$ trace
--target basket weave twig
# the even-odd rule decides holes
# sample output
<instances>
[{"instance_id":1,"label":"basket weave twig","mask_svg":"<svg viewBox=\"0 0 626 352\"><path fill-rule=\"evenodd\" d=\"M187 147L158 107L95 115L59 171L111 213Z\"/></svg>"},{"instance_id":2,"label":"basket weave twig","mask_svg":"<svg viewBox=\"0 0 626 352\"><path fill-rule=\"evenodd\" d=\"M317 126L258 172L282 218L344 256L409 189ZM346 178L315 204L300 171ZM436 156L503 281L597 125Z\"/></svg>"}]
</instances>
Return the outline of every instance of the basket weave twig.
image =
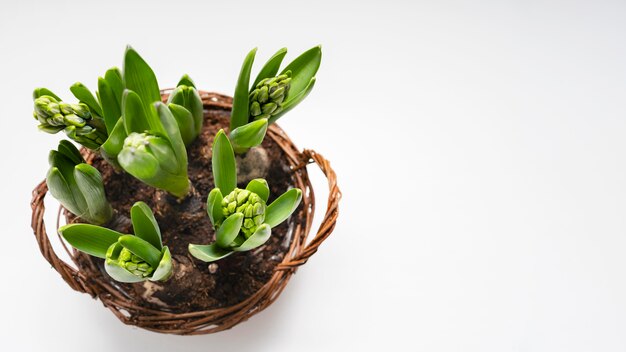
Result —
<instances>
[{"instance_id":1,"label":"basket weave twig","mask_svg":"<svg viewBox=\"0 0 626 352\"><path fill-rule=\"evenodd\" d=\"M277 265L272 276L267 283L251 296L237 304L223 308L185 313L178 313L142 307L137 304L117 286L100 275L92 275L96 268L77 268L77 257L79 253L68 249L59 236L55 236L63 245L74 264L70 265L57 256L50 241L44 221L45 206L43 202L48 190L45 180L34 189L31 203L32 213L32 227L41 252L44 257L72 289L87 294L98 299L118 317L123 323L162 333L186 335L208 334L228 329L258 313L275 301L299 266L304 264L317 250L319 246L333 231L338 215L338 203L341 197L341 193L337 185L335 173L326 159L312 150L299 151L287 136L277 125L273 124L268 130L268 135L284 152L293 171L294 186L303 190L302 209L298 215L301 221L296 221L291 244L281 263ZM311 162L317 164L326 177L329 185L329 194L327 208L321 225L314 238L307 243L307 237L310 232L314 213L315 197L306 168ZM219 109L230 110L232 106L232 98L214 93L200 92L205 109ZM165 92L164 99L168 96Z\"/></svg>"}]
</instances>

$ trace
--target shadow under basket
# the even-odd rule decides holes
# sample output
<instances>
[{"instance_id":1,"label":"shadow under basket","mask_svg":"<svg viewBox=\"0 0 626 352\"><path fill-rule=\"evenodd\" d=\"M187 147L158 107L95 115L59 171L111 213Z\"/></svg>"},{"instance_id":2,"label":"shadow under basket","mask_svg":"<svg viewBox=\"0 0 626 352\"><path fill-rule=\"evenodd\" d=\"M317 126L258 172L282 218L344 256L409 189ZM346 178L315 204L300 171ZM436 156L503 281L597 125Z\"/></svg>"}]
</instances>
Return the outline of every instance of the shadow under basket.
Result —
<instances>
[{"instance_id":1,"label":"shadow under basket","mask_svg":"<svg viewBox=\"0 0 626 352\"><path fill-rule=\"evenodd\" d=\"M53 235L60 242L74 264L69 264L60 259L55 252L47 233L44 218L45 209L44 198L49 190L44 179L34 190L31 203L32 213L32 227L41 252L44 257L72 289L87 294L98 299L124 323L157 332L184 335L208 334L228 329L258 313L275 301L299 266L304 264L315 253L322 242L333 232L338 216L338 203L341 197L341 193L337 185L335 173L326 159L312 150L299 151L289 138L277 125L269 125L267 136L280 147L293 174L294 187L301 188L303 196L300 211L291 215L298 218L294 223L291 243L282 261L276 265L270 279L256 292L237 304L213 309L181 313L141 306L103 275L94 275L93 271L79 266L78 259L80 253L67 247L59 235ZM314 215L315 201L313 189L309 179L306 166L314 162L327 178L329 193L326 211L320 227L314 237L307 243ZM232 98L219 94L200 91L205 110L232 110ZM57 214L60 218L62 207ZM167 99L167 91L162 98Z\"/></svg>"}]
</instances>

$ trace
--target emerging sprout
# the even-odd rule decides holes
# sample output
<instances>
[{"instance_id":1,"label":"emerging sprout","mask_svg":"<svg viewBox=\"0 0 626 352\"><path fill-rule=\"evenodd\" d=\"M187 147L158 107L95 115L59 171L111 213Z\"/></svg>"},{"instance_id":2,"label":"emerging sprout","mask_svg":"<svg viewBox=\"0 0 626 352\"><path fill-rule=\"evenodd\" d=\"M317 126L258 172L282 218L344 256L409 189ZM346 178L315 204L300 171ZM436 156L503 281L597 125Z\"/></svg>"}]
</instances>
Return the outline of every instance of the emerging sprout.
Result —
<instances>
[{"instance_id":1,"label":"emerging sprout","mask_svg":"<svg viewBox=\"0 0 626 352\"><path fill-rule=\"evenodd\" d=\"M131 209L131 219L135 235L126 235L110 229L90 224L70 224L59 228L59 232L68 243L78 250L105 260L105 270L115 280L128 283L139 282L147 280L156 281L166 281L172 274L172 261L170 252L167 246L163 246L159 227L150 208L144 202L136 202Z\"/></svg>"},{"instance_id":2,"label":"emerging sprout","mask_svg":"<svg viewBox=\"0 0 626 352\"><path fill-rule=\"evenodd\" d=\"M168 99L168 106L178 124L185 145L191 144L201 132L203 123L203 105L199 94L193 82L189 76L184 75L179 82L176 88L173 90Z\"/></svg>"},{"instance_id":3,"label":"emerging sprout","mask_svg":"<svg viewBox=\"0 0 626 352\"><path fill-rule=\"evenodd\" d=\"M293 213L300 203L302 196L300 189L294 188L284 193L268 206L269 190L267 182L263 179L255 179L249 182L245 189L236 188L236 170L234 153L231 144L222 129L216 135L213 147L213 156L212 160L213 172L216 187L209 194L207 201L207 211L210 219L216 231L216 242L208 245L189 244L189 251L196 258L206 262L211 262L225 257L235 252L251 250L264 244L269 238L271 234L271 229L284 221Z\"/></svg>"},{"instance_id":4,"label":"emerging sprout","mask_svg":"<svg viewBox=\"0 0 626 352\"><path fill-rule=\"evenodd\" d=\"M230 127L231 131L230 135L235 152L239 154L246 152L249 148L257 146L262 143L268 126L297 105L310 93L315 83L315 76L321 62L321 47L317 46L308 50L295 59L277 76L281 63L287 52L286 48L281 49L277 52L267 61L250 88L250 75L256 52L256 48L250 51L244 60L237 83L233 101Z\"/></svg>"},{"instance_id":5,"label":"emerging sprout","mask_svg":"<svg viewBox=\"0 0 626 352\"><path fill-rule=\"evenodd\" d=\"M74 145L68 141L60 141L57 151L51 150L49 157L50 168L47 175L47 185L52 195L68 210L82 219L91 223L100 225L108 222L113 217L113 210L106 198L101 176L97 169L85 163L81 155Z\"/></svg>"}]
</instances>

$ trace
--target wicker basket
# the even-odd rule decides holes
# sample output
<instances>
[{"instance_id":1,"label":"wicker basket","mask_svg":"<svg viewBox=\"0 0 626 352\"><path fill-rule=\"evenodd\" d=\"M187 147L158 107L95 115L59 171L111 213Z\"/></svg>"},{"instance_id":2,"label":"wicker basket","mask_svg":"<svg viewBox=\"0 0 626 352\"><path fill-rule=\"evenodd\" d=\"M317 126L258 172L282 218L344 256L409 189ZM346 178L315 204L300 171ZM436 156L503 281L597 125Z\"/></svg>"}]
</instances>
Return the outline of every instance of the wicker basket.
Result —
<instances>
[{"instance_id":1,"label":"wicker basket","mask_svg":"<svg viewBox=\"0 0 626 352\"><path fill-rule=\"evenodd\" d=\"M245 320L269 306L280 294L299 266L305 263L317 250L319 246L333 231L338 215L338 203L341 197L341 193L337 185L335 173L326 159L311 150L299 151L288 137L276 124L269 126L267 135L283 150L294 173L295 186L303 190L302 211L297 215L301 217L295 224L291 244L281 263L277 265L270 280L254 294L238 304L216 309L183 313L176 313L143 307L138 305L115 285L98 275L92 275L98 268L85 268L77 269L77 251L70 251L58 235L52 237L57 237L74 263L70 265L59 258L54 250L44 224L44 199L48 189L44 179L34 190L31 203L32 211L32 227L41 252L44 257L72 289L87 294L98 299L124 323L157 332L184 335L208 334L228 329ZM307 243L307 237L310 232L313 218L315 201L313 189L305 165L315 162L327 178L329 189L327 208L321 225L315 237ZM205 109L219 109L230 110L232 106L232 98L214 93L200 92ZM57 213L60 219L62 209ZM164 100L168 96L164 91Z\"/></svg>"}]
</instances>

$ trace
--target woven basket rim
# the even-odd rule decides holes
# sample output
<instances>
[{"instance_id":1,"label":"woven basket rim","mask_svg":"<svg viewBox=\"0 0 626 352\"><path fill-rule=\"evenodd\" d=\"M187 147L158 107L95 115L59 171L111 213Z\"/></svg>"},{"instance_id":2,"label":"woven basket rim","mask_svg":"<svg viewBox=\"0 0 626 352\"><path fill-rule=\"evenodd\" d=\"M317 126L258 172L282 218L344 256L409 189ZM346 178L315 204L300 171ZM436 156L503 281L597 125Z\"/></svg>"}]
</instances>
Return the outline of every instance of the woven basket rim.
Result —
<instances>
[{"instance_id":1,"label":"woven basket rim","mask_svg":"<svg viewBox=\"0 0 626 352\"><path fill-rule=\"evenodd\" d=\"M45 213L44 199L47 193L46 180L42 181L33 191L33 197L31 201L32 215L32 227L41 252L44 257L72 289L89 295L100 300L121 321L126 324L161 333L184 335L195 335L213 333L228 329L246 320L264 309L276 300L297 268L305 263L316 252L320 244L333 232L338 216L338 203L342 196L337 184L336 175L329 162L322 156L312 150L306 149L300 152L282 129L275 124L269 126L267 135L283 150L292 169L296 186L303 190L302 209L299 214L302 218L296 221L291 245L282 262L277 265L271 278L258 291L238 304L220 308L184 313L176 313L147 308L134 304L131 298L124 295L119 288L105 280L95 279L77 268L76 255L70 251L57 233L57 238L74 263L71 265L60 259L55 252L50 241L43 218ZM315 195L305 166L314 162L326 177L328 182L329 192L327 205L323 220L314 238L306 242L311 229L315 206ZM199 91L205 109L217 109L230 110L232 106L232 98L223 94ZM163 101L167 99L170 89L162 91ZM61 214L61 207L57 216Z\"/></svg>"}]
</instances>

